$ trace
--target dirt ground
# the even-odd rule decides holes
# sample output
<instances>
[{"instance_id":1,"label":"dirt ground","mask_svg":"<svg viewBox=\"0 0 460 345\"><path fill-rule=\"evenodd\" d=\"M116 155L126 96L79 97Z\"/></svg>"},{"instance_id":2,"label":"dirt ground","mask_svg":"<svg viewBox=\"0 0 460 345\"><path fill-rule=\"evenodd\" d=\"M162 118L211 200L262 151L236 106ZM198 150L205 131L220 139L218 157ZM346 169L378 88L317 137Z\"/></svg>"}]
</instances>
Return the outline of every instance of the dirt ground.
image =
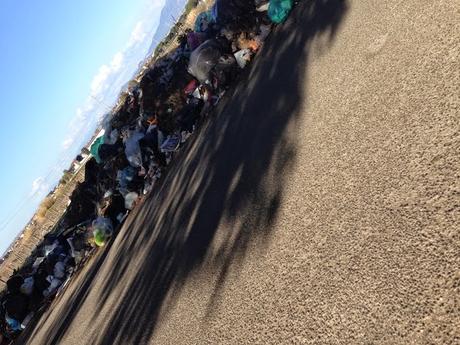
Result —
<instances>
[{"instance_id":1,"label":"dirt ground","mask_svg":"<svg viewBox=\"0 0 460 345\"><path fill-rule=\"evenodd\" d=\"M51 310L20 341L32 344L414 344L460 344L460 63L460 1L439 0L349 0L302 1L288 22L278 27L233 95L216 116L195 135L175 161L161 188L131 215L116 240L89 265Z\"/></svg>"}]
</instances>

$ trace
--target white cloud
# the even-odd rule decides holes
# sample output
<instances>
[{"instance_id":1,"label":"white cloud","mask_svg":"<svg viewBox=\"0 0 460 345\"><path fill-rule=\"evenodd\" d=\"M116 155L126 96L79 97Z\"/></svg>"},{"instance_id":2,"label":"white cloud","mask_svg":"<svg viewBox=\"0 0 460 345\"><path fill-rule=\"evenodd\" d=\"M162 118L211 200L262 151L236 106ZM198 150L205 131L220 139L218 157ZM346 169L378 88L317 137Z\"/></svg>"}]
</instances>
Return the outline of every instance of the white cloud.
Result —
<instances>
[{"instance_id":1,"label":"white cloud","mask_svg":"<svg viewBox=\"0 0 460 345\"><path fill-rule=\"evenodd\" d=\"M123 52L119 52L115 54L113 58L110 66L112 70L112 72L117 72L123 66L124 58L124 54Z\"/></svg>"},{"instance_id":2,"label":"white cloud","mask_svg":"<svg viewBox=\"0 0 460 345\"><path fill-rule=\"evenodd\" d=\"M144 23L143 21L139 21L135 26L131 34L130 38L128 42L128 48L130 48L137 44L141 43L146 39L147 35L147 34L144 29Z\"/></svg>"},{"instance_id":3,"label":"white cloud","mask_svg":"<svg viewBox=\"0 0 460 345\"><path fill-rule=\"evenodd\" d=\"M91 94L94 96L100 93L104 90L105 86L105 84L111 72L111 68L110 67L106 65L102 65L99 69L98 73L95 76L92 81L91 86Z\"/></svg>"},{"instance_id":4,"label":"white cloud","mask_svg":"<svg viewBox=\"0 0 460 345\"><path fill-rule=\"evenodd\" d=\"M94 101L93 103L91 97L88 97L87 101L85 102L84 111L85 112L87 113L93 110L94 108Z\"/></svg>"},{"instance_id":5,"label":"white cloud","mask_svg":"<svg viewBox=\"0 0 460 345\"><path fill-rule=\"evenodd\" d=\"M77 108L75 114L74 118L70 122L68 128L68 132L67 136L62 143L63 150L67 150L76 142L78 137L79 137L86 126L88 114L87 106L85 106L84 110L81 108Z\"/></svg>"},{"instance_id":6,"label":"white cloud","mask_svg":"<svg viewBox=\"0 0 460 345\"><path fill-rule=\"evenodd\" d=\"M81 108L77 108L75 112L75 117L70 121L69 125L69 129L70 129L72 133L81 128L85 125L85 122L87 119L88 114L86 109L84 110Z\"/></svg>"},{"instance_id":7,"label":"white cloud","mask_svg":"<svg viewBox=\"0 0 460 345\"><path fill-rule=\"evenodd\" d=\"M34 194L46 192L49 187L48 183L47 183L43 177L38 177L33 181L32 186L31 195L36 195Z\"/></svg>"},{"instance_id":8,"label":"white cloud","mask_svg":"<svg viewBox=\"0 0 460 345\"><path fill-rule=\"evenodd\" d=\"M62 144L63 149L66 150L72 145L75 139L75 137L69 137L65 139Z\"/></svg>"},{"instance_id":9,"label":"white cloud","mask_svg":"<svg viewBox=\"0 0 460 345\"><path fill-rule=\"evenodd\" d=\"M106 90L109 86L107 82L110 77L111 76L119 71L124 65L124 61L125 57L124 52L119 51L115 54L112 59L109 65L105 64L100 67L98 73L94 77L91 83L91 96L96 97ZM90 109L84 109L87 111L91 110L95 106L90 103L89 104Z\"/></svg>"},{"instance_id":10,"label":"white cloud","mask_svg":"<svg viewBox=\"0 0 460 345\"><path fill-rule=\"evenodd\" d=\"M85 117L82 109L81 108L77 108L76 113L76 119L79 121L84 119Z\"/></svg>"},{"instance_id":11,"label":"white cloud","mask_svg":"<svg viewBox=\"0 0 460 345\"><path fill-rule=\"evenodd\" d=\"M160 9L163 8L165 4L165 1L163 0L162 1L158 0L156 1L149 1L147 6L147 10L151 12L152 11L162 10Z\"/></svg>"}]
</instances>

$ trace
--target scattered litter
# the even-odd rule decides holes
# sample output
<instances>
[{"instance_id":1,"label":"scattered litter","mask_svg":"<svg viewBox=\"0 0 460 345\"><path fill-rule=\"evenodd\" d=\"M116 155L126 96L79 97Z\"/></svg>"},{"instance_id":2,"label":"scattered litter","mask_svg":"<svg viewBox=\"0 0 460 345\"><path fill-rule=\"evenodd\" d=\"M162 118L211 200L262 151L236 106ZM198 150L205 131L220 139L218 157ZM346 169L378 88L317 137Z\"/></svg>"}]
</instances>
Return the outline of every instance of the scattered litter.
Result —
<instances>
[{"instance_id":1,"label":"scattered litter","mask_svg":"<svg viewBox=\"0 0 460 345\"><path fill-rule=\"evenodd\" d=\"M214 19L212 14L211 11L207 11L199 14L196 19L194 28L196 33L197 32L206 32L210 24L214 22Z\"/></svg>"},{"instance_id":2,"label":"scattered litter","mask_svg":"<svg viewBox=\"0 0 460 345\"><path fill-rule=\"evenodd\" d=\"M202 44L191 53L190 57L188 70L190 74L196 78L203 83L209 80L211 70L219 63L219 59L222 55L222 49L217 40L212 39L207 41Z\"/></svg>"},{"instance_id":3,"label":"scattered litter","mask_svg":"<svg viewBox=\"0 0 460 345\"><path fill-rule=\"evenodd\" d=\"M138 193L134 192L129 192L129 193L125 195L124 200L125 198L125 208L129 210L132 210L134 207L139 197Z\"/></svg>"},{"instance_id":4,"label":"scattered litter","mask_svg":"<svg viewBox=\"0 0 460 345\"><path fill-rule=\"evenodd\" d=\"M99 136L92 145L90 149L90 151L92 155L95 159L97 163L101 163L102 161L99 156L99 148L103 143L104 145L104 136Z\"/></svg>"},{"instance_id":5,"label":"scattered litter","mask_svg":"<svg viewBox=\"0 0 460 345\"><path fill-rule=\"evenodd\" d=\"M149 65L145 65L140 79L129 83L124 98L118 105L103 121L99 134L79 157L78 162L84 163L84 180L76 186L69 198L66 211L60 222L46 237L22 269L21 274L16 274L7 281L7 293L1 298L0 302L5 311L0 317L6 326L0 335L9 340L14 339L31 321L37 311L65 290L72 277L98 248L103 247L114 237L129 214L144 196L153 191L159 183L166 183L161 178L178 150L194 136L204 119L210 115L242 70L247 67L270 33L274 25L285 21L293 7L293 0L216 0L210 9L198 15L192 29L187 29L178 39L179 44L168 52L164 52Z\"/></svg>"},{"instance_id":6,"label":"scattered litter","mask_svg":"<svg viewBox=\"0 0 460 345\"><path fill-rule=\"evenodd\" d=\"M236 60L240 68L244 68L251 59L251 50L249 49L242 49L234 54Z\"/></svg>"},{"instance_id":7,"label":"scattered litter","mask_svg":"<svg viewBox=\"0 0 460 345\"><path fill-rule=\"evenodd\" d=\"M143 133L136 131L130 131L126 134L125 145L125 152L127 159L132 167L139 168L143 166L141 150L139 145L139 141L144 137Z\"/></svg>"},{"instance_id":8,"label":"scattered litter","mask_svg":"<svg viewBox=\"0 0 460 345\"><path fill-rule=\"evenodd\" d=\"M113 226L111 221L107 218L101 217L99 217L95 220L94 220L92 224L94 240L96 246L101 247L105 245L106 243L111 237L113 233Z\"/></svg>"},{"instance_id":9,"label":"scattered litter","mask_svg":"<svg viewBox=\"0 0 460 345\"><path fill-rule=\"evenodd\" d=\"M293 0L270 0L269 6L268 9L268 15L271 21L278 24L284 22L289 14L293 6Z\"/></svg>"},{"instance_id":10,"label":"scattered litter","mask_svg":"<svg viewBox=\"0 0 460 345\"><path fill-rule=\"evenodd\" d=\"M166 152L175 152L179 147L181 142L181 138L180 134L175 134L168 136L161 146L161 151Z\"/></svg>"}]
</instances>

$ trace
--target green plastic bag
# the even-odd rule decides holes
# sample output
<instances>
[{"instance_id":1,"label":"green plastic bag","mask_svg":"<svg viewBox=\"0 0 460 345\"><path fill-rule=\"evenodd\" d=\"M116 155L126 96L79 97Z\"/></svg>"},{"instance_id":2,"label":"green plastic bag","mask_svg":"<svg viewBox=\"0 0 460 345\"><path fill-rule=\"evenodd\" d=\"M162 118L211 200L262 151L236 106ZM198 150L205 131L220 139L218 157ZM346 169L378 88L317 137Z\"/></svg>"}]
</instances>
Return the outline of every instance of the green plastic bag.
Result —
<instances>
[{"instance_id":1,"label":"green plastic bag","mask_svg":"<svg viewBox=\"0 0 460 345\"><path fill-rule=\"evenodd\" d=\"M268 11L268 15L271 21L278 24L284 22L292 9L293 5L293 0L270 0L269 5Z\"/></svg>"},{"instance_id":2,"label":"green plastic bag","mask_svg":"<svg viewBox=\"0 0 460 345\"><path fill-rule=\"evenodd\" d=\"M96 229L93 234L94 236L94 241L96 245L96 246L100 247L104 246L107 240L107 237L104 231L100 229Z\"/></svg>"},{"instance_id":3,"label":"green plastic bag","mask_svg":"<svg viewBox=\"0 0 460 345\"><path fill-rule=\"evenodd\" d=\"M96 246L100 247L104 246L107 241L109 240L112 235L113 227L112 222L107 218L101 217L99 217L95 220L94 220L92 224L93 228L94 244L95 242Z\"/></svg>"},{"instance_id":4,"label":"green plastic bag","mask_svg":"<svg viewBox=\"0 0 460 345\"><path fill-rule=\"evenodd\" d=\"M95 159L97 163L101 163L102 161L99 156L99 148L103 143L104 145L104 136L100 136L102 137L97 138L90 148L90 152L92 156L94 156Z\"/></svg>"}]
</instances>

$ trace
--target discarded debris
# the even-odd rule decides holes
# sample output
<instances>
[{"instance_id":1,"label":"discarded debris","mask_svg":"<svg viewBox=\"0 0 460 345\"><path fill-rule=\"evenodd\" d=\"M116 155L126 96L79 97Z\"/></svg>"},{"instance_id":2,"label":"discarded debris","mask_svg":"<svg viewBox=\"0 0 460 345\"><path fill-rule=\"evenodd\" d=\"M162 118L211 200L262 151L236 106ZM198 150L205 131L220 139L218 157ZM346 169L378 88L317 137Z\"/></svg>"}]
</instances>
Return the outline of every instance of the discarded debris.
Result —
<instances>
[{"instance_id":1,"label":"discarded debris","mask_svg":"<svg viewBox=\"0 0 460 345\"><path fill-rule=\"evenodd\" d=\"M293 6L293 0L270 0L270 1L268 9L268 15L272 22L279 24L280 23L284 22L289 14Z\"/></svg>"},{"instance_id":2,"label":"discarded debris","mask_svg":"<svg viewBox=\"0 0 460 345\"><path fill-rule=\"evenodd\" d=\"M117 233L130 211L136 208L143 195L150 193L159 182L169 163L220 100L242 70L248 66L267 38L273 26L286 20L293 6L293 0L216 0L211 9L198 15L193 28L180 37L180 45L148 67L140 81L131 87L120 107L112 113L104 124L100 136L95 139L90 148L91 156L85 162L85 180L77 186L70 197L70 203L62 220L37 248L29 263L17 274L8 280L6 294L1 298L0 311L1 336L9 340L13 339L26 327L37 311L55 296L63 291L73 275L99 247L104 247Z\"/></svg>"}]
</instances>

